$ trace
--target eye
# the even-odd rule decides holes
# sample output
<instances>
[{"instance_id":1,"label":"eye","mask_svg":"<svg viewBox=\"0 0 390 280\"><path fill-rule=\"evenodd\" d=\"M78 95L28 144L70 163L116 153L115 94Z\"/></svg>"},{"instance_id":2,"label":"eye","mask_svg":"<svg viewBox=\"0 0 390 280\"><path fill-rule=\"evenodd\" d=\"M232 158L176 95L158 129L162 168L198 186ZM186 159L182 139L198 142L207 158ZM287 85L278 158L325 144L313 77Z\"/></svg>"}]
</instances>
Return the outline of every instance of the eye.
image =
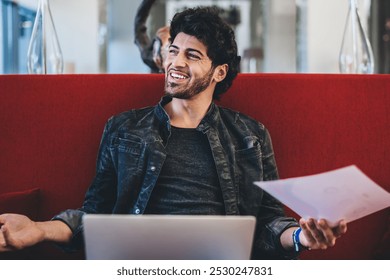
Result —
<instances>
[{"instance_id":1,"label":"eye","mask_svg":"<svg viewBox=\"0 0 390 280\"><path fill-rule=\"evenodd\" d=\"M187 57L191 60L197 61L201 60L201 57L198 55L194 53L189 52L187 55Z\"/></svg>"},{"instance_id":2,"label":"eye","mask_svg":"<svg viewBox=\"0 0 390 280\"><path fill-rule=\"evenodd\" d=\"M177 55L178 51L175 49L169 49L168 53L170 54L168 55L174 56L172 55Z\"/></svg>"}]
</instances>

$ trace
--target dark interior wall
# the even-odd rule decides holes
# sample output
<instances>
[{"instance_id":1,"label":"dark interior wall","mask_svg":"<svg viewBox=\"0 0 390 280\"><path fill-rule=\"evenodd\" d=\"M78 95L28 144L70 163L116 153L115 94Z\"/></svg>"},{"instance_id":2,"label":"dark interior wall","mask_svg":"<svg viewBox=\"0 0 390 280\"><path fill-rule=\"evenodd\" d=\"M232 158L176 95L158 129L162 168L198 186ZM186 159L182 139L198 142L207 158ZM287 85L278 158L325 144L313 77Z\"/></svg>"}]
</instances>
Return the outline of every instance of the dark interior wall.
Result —
<instances>
[{"instance_id":1,"label":"dark interior wall","mask_svg":"<svg viewBox=\"0 0 390 280\"><path fill-rule=\"evenodd\" d=\"M376 67L376 72L379 73L386 74L390 73L390 1L386 0L376 0L372 1L371 12L371 40L375 57Z\"/></svg>"}]
</instances>

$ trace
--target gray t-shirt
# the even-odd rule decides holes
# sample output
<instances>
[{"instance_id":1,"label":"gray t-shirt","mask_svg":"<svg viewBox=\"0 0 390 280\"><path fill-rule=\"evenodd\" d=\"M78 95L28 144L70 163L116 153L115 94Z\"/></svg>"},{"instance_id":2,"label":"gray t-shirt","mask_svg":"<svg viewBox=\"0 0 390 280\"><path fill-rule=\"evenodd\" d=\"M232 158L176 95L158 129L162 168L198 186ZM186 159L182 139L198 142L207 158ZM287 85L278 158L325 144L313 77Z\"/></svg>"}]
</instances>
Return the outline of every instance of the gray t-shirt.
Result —
<instances>
[{"instance_id":1,"label":"gray t-shirt","mask_svg":"<svg viewBox=\"0 0 390 280\"><path fill-rule=\"evenodd\" d=\"M206 135L195 129L178 128L172 127L171 134L166 148L167 152L167 156L157 182L144 214L156 214L223 215L225 214L223 199L215 165L209 143Z\"/></svg>"}]
</instances>

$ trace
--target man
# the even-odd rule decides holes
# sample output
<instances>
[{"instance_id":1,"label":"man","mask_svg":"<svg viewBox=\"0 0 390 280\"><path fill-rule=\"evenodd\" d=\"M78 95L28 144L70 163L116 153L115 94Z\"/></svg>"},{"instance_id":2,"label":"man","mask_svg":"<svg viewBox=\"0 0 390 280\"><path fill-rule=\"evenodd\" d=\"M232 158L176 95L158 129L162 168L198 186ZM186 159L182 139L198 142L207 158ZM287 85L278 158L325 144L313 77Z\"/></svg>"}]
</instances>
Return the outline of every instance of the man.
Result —
<instances>
[{"instance_id":1,"label":"man","mask_svg":"<svg viewBox=\"0 0 390 280\"><path fill-rule=\"evenodd\" d=\"M238 72L240 59L237 55L237 48L232 29L211 8L196 8L176 14L172 21L170 30L171 42L165 64L165 95L157 106L127 112L111 118L105 127L99 152L96 176L86 195L83 206L76 210L67 210L48 222L34 222L22 215L0 215L1 232L0 243L2 251L27 247L45 240L63 243L65 247L76 248L83 245L81 217L86 213L230 215L253 215L258 219L253 247L253 258L295 258L302 248L323 249L334 245L337 238L346 232L346 224L343 220L335 228L330 228L325 220L301 219L299 223L285 216L281 204L252 183L256 181L277 179L278 175L269 134L263 125L244 115L216 105L213 100L219 98L231 85Z\"/></svg>"},{"instance_id":2,"label":"man","mask_svg":"<svg viewBox=\"0 0 390 280\"><path fill-rule=\"evenodd\" d=\"M150 67L151 73L163 73L164 71L163 62L166 56L167 47L169 44L169 26L164 26L160 28L156 31L156 36L152 39L150 39L147 33L146 21L149 15L150 11L156 0L143 0L140 5L138 9L135 17L134 26L134 37L135 35L134 43L138 46L143 62Z\"/></svg>"}]
</instances>

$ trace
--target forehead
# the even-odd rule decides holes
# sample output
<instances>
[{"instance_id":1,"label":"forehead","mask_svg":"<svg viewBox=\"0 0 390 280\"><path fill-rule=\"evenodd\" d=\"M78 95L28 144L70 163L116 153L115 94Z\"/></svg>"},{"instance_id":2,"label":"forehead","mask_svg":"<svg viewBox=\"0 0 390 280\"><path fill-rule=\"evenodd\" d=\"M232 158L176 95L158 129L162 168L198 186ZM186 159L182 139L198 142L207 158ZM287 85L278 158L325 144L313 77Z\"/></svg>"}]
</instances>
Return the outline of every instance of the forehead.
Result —
<instances>
[{"instance_id":1,"label":"forehead","mask_svg":"<svg viewBox=\"0 0 390 280\"><path fill-rule=\"evenodd\" d=\"M199 51L206 55L207 51L207 47L200 41L194 36L189 35L182 32L178 33L171 45L176 47L180 49L194 49Z\"/></svg>"}]
</instances>

